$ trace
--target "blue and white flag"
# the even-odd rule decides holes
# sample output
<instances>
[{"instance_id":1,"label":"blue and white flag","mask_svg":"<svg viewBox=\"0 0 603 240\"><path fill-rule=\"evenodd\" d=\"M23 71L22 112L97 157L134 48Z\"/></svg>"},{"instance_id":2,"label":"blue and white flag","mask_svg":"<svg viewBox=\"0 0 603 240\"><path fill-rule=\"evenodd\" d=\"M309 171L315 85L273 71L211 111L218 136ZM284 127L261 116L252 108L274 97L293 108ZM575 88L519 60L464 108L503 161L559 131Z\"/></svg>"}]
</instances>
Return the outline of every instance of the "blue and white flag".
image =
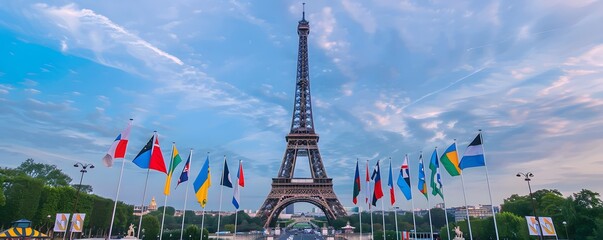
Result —
<instances>
[{"instance_id":1,"label":"blue and white flag","mask_svg":"<svg viewBox=\"0 0 603 240\"><path fill-rule=\"evenodd\" d=\"M240 160L239 164L239 168L238 168L236 184L234 186L234 190L232 202L235 208L238 209L239 209L240 205L240 188L242 188L245 186L244 175L243 170L242 163Z\"/></svg>"},{"instance_id":2,"label":"blue and white flag","mask_svg":"<svg viewBox=\"0 0 603 240\"><path fill-rule=\"evenodd\" d=\"M481 136L481 131L471 143L470 143L465 151L463 156L458 166L462 169L473 167L485 166L485 161L483 148Z\"/></svg>"}]
</instances>

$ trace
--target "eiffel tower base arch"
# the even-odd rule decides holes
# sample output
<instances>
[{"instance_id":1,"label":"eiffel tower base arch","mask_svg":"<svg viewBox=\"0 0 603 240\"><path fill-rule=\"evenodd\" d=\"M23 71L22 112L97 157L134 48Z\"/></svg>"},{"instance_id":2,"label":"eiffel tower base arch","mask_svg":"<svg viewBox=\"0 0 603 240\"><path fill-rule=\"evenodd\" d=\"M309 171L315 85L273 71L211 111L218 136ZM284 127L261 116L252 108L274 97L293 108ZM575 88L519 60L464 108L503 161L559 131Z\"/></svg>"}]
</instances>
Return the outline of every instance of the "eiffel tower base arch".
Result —
<instances>
[{"instance_id":1,"label":"eiffel tower base arch","mask_svg":"<svg viewBox=\"0 0 603 240\"><path fill-rule=\"evenodd\" d=\"M315 205L323 211L329 223L340 217L346 216L346 212L333 191L332 179L328 178L322 179L314 179L310 178L304 179L295 178L289 179L277 178L273 178L272 189L257 215L265 222L264 229L274 225L279 215L288 205L300 202L305 202Z\"/></svg>"}]
</instances>

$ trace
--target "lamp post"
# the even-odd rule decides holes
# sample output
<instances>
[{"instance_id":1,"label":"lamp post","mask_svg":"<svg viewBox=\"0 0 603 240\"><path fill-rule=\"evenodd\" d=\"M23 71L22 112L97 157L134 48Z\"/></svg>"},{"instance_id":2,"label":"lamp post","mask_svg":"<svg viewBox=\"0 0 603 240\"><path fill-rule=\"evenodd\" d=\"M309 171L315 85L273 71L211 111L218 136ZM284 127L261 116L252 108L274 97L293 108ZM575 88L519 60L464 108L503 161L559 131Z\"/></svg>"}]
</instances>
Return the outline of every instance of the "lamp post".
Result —
<instances>
[{"instance_id":1,"label":"lamp post","mask_svg":"<svg viewBox=\"0 0 603 240\"><path fill-rule=\"evenodd\" d=\"M533 173L529 172L525 173L520 172L515 175L518 177L524 177L524 180L527 182L529 190L530 198L532 203L533 209L533 213L538 225L537 231L538 233L539 239L543 239L540 222L538 217L536 213L536 206L532 193L530 182L532 177L534 177Z\"/></svg>"},{"instance_id":2,"label":"lamp post","mask_svg":"<svg viewBox=\"0 0 603 240\"><path fill-rule=\"evenodd\" d=\"M76 213L79 200L80 190L81 190L84 173L86 173L88 168L93 169L95 165L86 163L86 164L78 162L72 166L75 166L73 167L80 168L81 175L79 184L77 188L76 198L71 216L72 220L74 216L74 213ZM66 229L66 233L71 231L70 230L69 224L73 221L69 221L71 222L68 222L68 229ZM71 233L70 235L70 240L71 238Z\"/></svg>"},{"instance_id":3,"label":"lamp post","mask_svg":"<svg viewBox=\"0 0 603 240\"><path fill-rule=\"evenodd\" d=\"M567 223L568 222L564 221L562 223L564 226L566 235L566 239L570 240L569 239L567 228Z\"/></svg>"}]
</instances>

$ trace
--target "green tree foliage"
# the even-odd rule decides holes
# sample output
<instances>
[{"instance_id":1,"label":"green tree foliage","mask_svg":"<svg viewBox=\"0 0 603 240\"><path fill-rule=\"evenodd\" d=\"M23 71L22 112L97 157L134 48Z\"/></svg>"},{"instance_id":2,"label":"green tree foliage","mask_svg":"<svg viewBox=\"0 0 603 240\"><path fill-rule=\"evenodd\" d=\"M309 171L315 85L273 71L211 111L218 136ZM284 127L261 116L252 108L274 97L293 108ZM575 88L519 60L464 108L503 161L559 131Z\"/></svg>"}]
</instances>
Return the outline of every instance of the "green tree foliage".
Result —
<instances>
[{"instance_id":1,"label":"green tree foliage","mask_svg":"<svg viewBox=\"0 0 603 240\"><path fill-rule=\"evenodd\" d=\"M55 187L60 186L69 186L69 184L72 180L69 176L65 174L55 165L51 165L39 163L35 163L33 159L28 159L20 165L16 170L34 178L42 180L45 184L51 186Z\"/></svg>"},{"instance_id":2,"label":"green tree foliage","mask_svg":"<svg viewBox=\"0 0 603 240\"><path fill-rule=\"evenodd\" d=\"M6 204L0 208L0 222L2 225L6 225L15 220L24 218L27 219L33 219L39 206L41 193L43 188L43 182L37 179L33 179L27 176L17 176L7 180L6 199Z\"/></svg>"},{"instance_id":3,"label":"green tree foliage","mask_svg":"<svg viewBox=\"0 0 603 240\"><path fill-rule=\"evenodd\" d=\"M170 216L174 216L175 212L175 208L170 206L167 206L166 209L165 214ZM161 207L157 207L159 208L154 212L160 213L158 214L163 214L163 209L164 207L162 206Z\"/></svg>"},{"instance_id":4,"label":"green tree foliage","mask_svg":"<svg viewBox=\"0 0 603 240\"><path fill-rule=\"evenodd\" d=\"M192 225L188 225L185 229L184 237L183 238L188 240L195 239L195 240L200 238L200 229L198 226L194 225L190 224Z\"/></svg>"},{"instance_id":5,"label":"green tree foliage","mask_svg":"<svg viewBox=\"0 0 603 240\"><path fill-rule=\"evenodd\" d=\"M144 236L143 240L155 240L158 235L160 232L160 224L159 220L155 216L147 214L142 217L142 229L144 229Z\"/></svg>"}]
</instances>

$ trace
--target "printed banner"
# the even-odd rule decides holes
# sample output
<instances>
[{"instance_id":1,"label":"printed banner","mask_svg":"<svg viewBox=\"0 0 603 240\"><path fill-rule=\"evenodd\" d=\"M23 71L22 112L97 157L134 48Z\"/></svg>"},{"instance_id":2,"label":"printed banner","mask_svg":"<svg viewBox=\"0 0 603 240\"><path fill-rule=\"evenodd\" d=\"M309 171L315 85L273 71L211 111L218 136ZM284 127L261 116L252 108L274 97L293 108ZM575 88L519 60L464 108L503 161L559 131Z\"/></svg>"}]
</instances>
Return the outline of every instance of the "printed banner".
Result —
<instances>
[{"instance_id":1,"label":"printed banner","mask_svg":"<svg viewBox=\"0 0 603 240\"><path fill-rule=\"evenodd\" d=\"M72 222L71 232L82 232L83 226L84 225L85 213L74 213L73 217Z\"/></svg>"},{"instance_id":2,"label":"printed banner","mask_svg":"<svg viewBox=\"0 0 603 240\"><path fill-rule=\"evenodd\" d=\"M57 213L56 215L54 228L54 232L66 232L67 227L68 223L68 218L69 220L70 214L68 213Z\"/></svg>"},{"instance_id":3,"label":"printed banner","mask_svg":"<svg viewBox=\"0 0 603 240\"><path fill-rule=\"evenodd\" d=\"M539 236L540 228L538 222L534 216L527 216L525 217L528 225L529 235L538 236Z\"/></svg>"},{"instance_id":4,"label":"printed banner","mask_svg":"<svg viewBox=\"0 0 603 240\"><path fill-rule=\"evenodd\" d=\"M543 234L543 236L557 236L556 231L551 217L539 217L539 219L541 227Z\"/></svg>"}]
</instances>

